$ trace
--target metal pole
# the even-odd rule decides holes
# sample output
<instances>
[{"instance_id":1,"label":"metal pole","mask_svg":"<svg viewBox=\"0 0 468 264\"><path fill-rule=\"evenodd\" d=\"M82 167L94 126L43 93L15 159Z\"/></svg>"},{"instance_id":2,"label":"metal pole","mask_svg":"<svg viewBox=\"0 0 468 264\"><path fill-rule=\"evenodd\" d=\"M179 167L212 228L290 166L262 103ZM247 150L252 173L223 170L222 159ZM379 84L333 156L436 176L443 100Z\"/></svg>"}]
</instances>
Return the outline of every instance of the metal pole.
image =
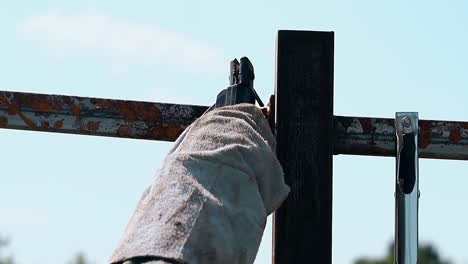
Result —
<instances>
[{"instance_id":1,"label":"metal pole","mask_svg":"<svg viewBox=\"0 0 468 264\"><path fill-rule=\"evenodd\" d=\"M395 264L416 264L418 257L418 210L419 188L418 146L418 113L396 113L395 123L397 143L396 148L396 173L395 196Z\"/></svg>"}]
</instances>

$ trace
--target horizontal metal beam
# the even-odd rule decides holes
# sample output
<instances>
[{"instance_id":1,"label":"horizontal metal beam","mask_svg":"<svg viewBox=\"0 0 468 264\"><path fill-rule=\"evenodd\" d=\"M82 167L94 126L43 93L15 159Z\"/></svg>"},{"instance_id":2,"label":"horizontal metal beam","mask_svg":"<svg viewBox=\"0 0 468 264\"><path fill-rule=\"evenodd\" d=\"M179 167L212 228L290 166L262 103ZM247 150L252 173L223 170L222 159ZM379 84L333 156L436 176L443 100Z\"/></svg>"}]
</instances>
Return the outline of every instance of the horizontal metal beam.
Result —
<instances>
[{"instance_id":1,"label":"horizontal metal beam","mask_svg":"<svg viewBox=\"0 0 468 264\"><path fill-rule=\"evenodd\" d=\"M80 97L74 96L51 95L0 91L0 128L41 131L115 137L170 141L174 141L186 127L203 114L207 107L201 106L158 103Z\"/></svg>"},{"instance_id":2,"label":"horizontal metal beam","mask_svg":"<svg viewBox=\"0 0 468 264\"><path fill-rule=\"evenodd\" d=\"M335 137L334 154L368 155L371 156L395 156L396 148L396 141L394 119L361 117L353 117L335 116ZM419 138L418 142L420 158L446 159L461 160L468 160L468 122L441 121L425 120L419 120Z\"/></svg>"},{"instance_id":3,"label":"horizontal metal beam","mask_svg":"<svg viewBox=\"0 0 468 264\"><path fill-rule=\"evenodd\" d=\"M0 128L66 133L140 139L168 141L175 141L182 131L205 112L208 107L204 106L186 105L107 99L79 97L75 96L51 95L0 91ZM395 134L394 119L379 118L335 116L334 128L335 132L334 154L343 154L377 156L395 156ZM468 160L468 122L419 120L419 142L420 158Z\"/></svg>"}]
</instances>

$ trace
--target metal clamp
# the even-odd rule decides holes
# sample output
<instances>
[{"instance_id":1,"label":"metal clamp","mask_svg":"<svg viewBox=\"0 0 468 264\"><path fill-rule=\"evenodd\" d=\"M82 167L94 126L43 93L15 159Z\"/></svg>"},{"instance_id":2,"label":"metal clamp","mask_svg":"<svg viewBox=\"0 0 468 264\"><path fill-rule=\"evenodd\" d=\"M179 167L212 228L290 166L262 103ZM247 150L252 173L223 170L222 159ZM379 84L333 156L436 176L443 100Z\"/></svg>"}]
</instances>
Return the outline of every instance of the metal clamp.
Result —
<instances>
[{"instance_id":1,"label":"metal clamp","mask_svg":"<svg viewBox=\"0 0 468 264\"><path fill-rule=\"evenodd\" d=\"M417 264L418 242L418 210L419 188L418 151L418 113L412 112L398 112L395 119L396 137L397 141L396 148L396 178L395 201L395 264Z\"/></svg>"},{"instance_id":2,"label":"metal clamp","mask_svg":"<svg viewBox=\"0 0 468 264\"><path fill-rule=\"evenodd\" d=\"M253 83L255 78L253 65L247 57L240 58L240 63L236 58L230 62L230 86L222 91L218 94L216 102L215 107L220 107L228 105L232 105L242 103L246 103L255 104L256 100L262 108L264 105L262 101L259 97L254 88Z\"/></svg>"}]
</instances>

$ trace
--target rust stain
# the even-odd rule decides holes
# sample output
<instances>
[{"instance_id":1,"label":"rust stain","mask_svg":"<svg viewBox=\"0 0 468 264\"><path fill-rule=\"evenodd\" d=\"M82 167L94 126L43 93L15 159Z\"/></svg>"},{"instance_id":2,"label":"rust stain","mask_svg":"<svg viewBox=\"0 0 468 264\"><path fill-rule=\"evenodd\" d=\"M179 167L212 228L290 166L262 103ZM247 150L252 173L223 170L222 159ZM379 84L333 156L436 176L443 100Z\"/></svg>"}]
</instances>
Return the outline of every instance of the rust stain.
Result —
<instances>
[{"instance_id":1,"label":"rust stain","mask_svg":"<svg viewBox=\"0 0 468 264\"><path fill-rule=\"evenodd\" d=\"M96 106L97 108L108 109L116 109L118 106L116 100L105 99L93 98L90 102Z\"/></svg>"},{"instance_id":2,"label":"rust stain","mask_svg":"<svg viewBox=\"0 0 468 264\"><path fill-rule=\"evenodd\" d=\"M6 106L8 105L8 101L6 97L7 96L1 95L0 96L0 106Z\"/></svg>"},{"instance_id":3,"label":"rust stain","mask_svg":"<svg viewBox=\"0 0 468 264\"><path fill-rule=\"evenodd\" d=\"M369 143L369 144L374 145L376 145L375 140L375 134L376 128L373 126L372 121L370 118L360 118L358 119L361 125L364 134L369 134L371 135L371 139Z\"/></svg>"},{"instance_id":4,"label":"rust stain","mask_svg":"<svg viewBox=\"0 0 468 264\"><path fill-rule=\"evenodd\" d=\"M0 126L2 127L6 127L8 124L8 119L4 116L0 116Z\"/></svg>"},{"instance_id":5,"label":"rust stain","mask_svg":"<svg viewBox=\"0 0 468 264\"><path fill-rule=\"evenodd\" d=\"M30 128L35 129L37 128L35 124L20 111L20 106L15 102L14 102L8 105L8 114L11 115L19 115L20 117Z\"/></svg>"},{"instance_id":6,"label":"rust stain","mask_svg":"<svg viewBox=\"0 0 468 264\"><path fill-rule=\"evenodd\" d=\"M160 109L156 106L152 104L141 104L131 103L123 101L119 101L115 106L118 110L119 114L123 116L128 122L132 122L138 119L140 120L153 121L160 120L161 114ZM98 105L102 105L104 102L98 102ZM107 106L112 102L107 102ZM114 107L114 105L111 106Z\"/></svg>"},{"instance_id":7,"label":"rust stain","mask_svg":"<svg viewBox=\"0 0 468 264\"><path fill-rule=\"evenodd\" d=\"M89 101L97 107L100 108L105 108L107 104L106 105L106 100L103 99L99 99L93 98L93 100Z\"/></svg>"},{"instance_id":8,"label":"rust stain","mask_svg":"<svg viewBox=\"0 0 468 264\"><path fill-rule=\"evenodd\" d=\"M126 121L131 122L135 121L136 115L134 111L130 108L126 102L119 102L118 106L119 114L123 116L126 120Z\"/></svg>"},{"instance_id":9,"label":"rust stain","mask_svg":"<svg viewBox=\"0 0 468 264\"><path fill-rule=\"evenodd\" d=\"M148 138L156 139L173 140L177 139L177 137L181 134L184 129L184 128L177 125L169 125L165 124L163 125L156 123L156 125L152 127L149 131L146 136Z\"/></svg>"},{"instance_id":10,"label":"rust stain","mask_svg":"<svg viewBox=\"0 0 468 264\"><path fill-rule=\"evenodd\" d=\"M63 102L66 104L70 104L71 102L71 97L69 96L63 96L62 99L63 97Z\"/></svg>"},{"instance_id":11,"label":"rust stain","mask_svg":"<svg viewBox=\"0 0 468 264\"><path fill-rule=\"evenodd\" d=\"M18 114L23 121L32 129L37 129L37 126L28 118L21 112L18 112Z\"/></svg>"},{"instance_id":12,"label":"rust stain","mask_svg":"<svg viewBox=\"0 0 468 264\"><path fill-rule=\"evenodd\" d=\"M75 116L79 116L81 112L81 111L80 107L76 105L72 105L70 109L71 113Z\"/></svg>"},{"instance_id":13,"label":"rust stain","mask_svg":"<svg viewBox=\"0 0 468 264\"><path fill-rule=\"evenodd\" d=\"M161 138L163 134L163 132L161 128L157 127L152 127L149 131L148 135L146 135L150 138L155 138L153 139Z\"/></svg>"},{"instance_id":14,"label":"rust stain","mask_svg":"<svg viewBox=\"0 0 468 264\"><path fill-rule=\"evenodd\" d=\"M159 120L161 116L161 112L159 108L154 105L150 104L148 105L141 105L141 107L138 107L136 108L137 114L138 117L144 120L148 120L152 121Z\"/></svg>"},{"instance_id":15,"label":"rust stain","mask_svg":"<svg viewBox=\"0 0 468 264\"><path fill-rule=\"evenodd\" d=\"M63 125L62 121L56 121L54 124L54 128L56 129L60 129L64 126Z\"/></svg>"},{"instance_id":16,"label":"rust stain","mask_svg":"<svg viewBox=\"0 0 468 264\"><path fill-rule=\"evenodd\" d=\"M169 138L176 138L182 133L183 129L179 127L173 126L175 127L168 127L166 130L166 136Z\"/></svg>"},{"instance_id":17,"label":"rust stain","mask_svg":"<svg viewBox=\"0 0 468 264\"><path fill-rule=\"evenodd\" d=\"M419 122L419 127L420 125L419 132L419 138L418 147L422 149L424 149L428 147L431 143L432 130L432 126L430 122Z\"/></svg>"},{"instance_id":18,"label":"rust stain","mask_svg":"<svg viewBox=\"0 0 468 264\"><path fill-rule=\"evenodd\" d=\"M24 94L18 93L20 94L14 94L15 101L22 107L27 106L36 111L39 111L50 112L53 108L48 96L43 95L31 94Z\"/></svg>"},{"instance_id":19,"label":"rust stain","mask_svg":"<svg viewBox=\"0 0 468 264\"><path fill-rule=\"evenodd\" d=\"M46 100L46 98L37 97L33 97L26 101L26 105L30 106L33 110L40 111L50 112L53 108L51 104Z\"/></svg>"},{"instance_id":20,"label":"rust stain","mask_svg":"<svg viewBox=\"0 0 468 264\"><path fill-rule=\"evenodd\" d=\"M61 104L55 104L54 109L57 111L61 111L63 108Z\"/></svg>"},{"instance_id":21,"label":"rust stain","mask_svg":"<svg viewBox=\"0 0 468 264\"><path fill-rule=\"evenodd\" d=\"M50 127L50 126L49 122L45 121L41 123L41 127L42 129L46 129Z\"/></svg>"},{"instance_id":22,"label":"rust stain","mask_svg":"<svg viewBox=\"0 0 468 264\"><path fill-rule=\"evenodd\" d=\"M365 134L372 132L373 128L372 124L371 119L367 118L360 118L358 119L360 123L364 133L367 133Z\"/></svg>"},{"instance_id":23,"label":"rust stain","mask_svg":"<svg viewBox=\"0 0 468 264\"><path fill-rule=\"evenodd\" d=\"M87 124L87 129L93 131L97 131L99 128L100 122L98 121L89 121Z\"/></svg>"},{"instance_id":24,"label":"rust stain","mask_svg":"<svg viewBox=\"0 0 468 264\"><path fill-rule=\"evenodd\" d=\"M14 102L10 104L8 108L8 114L11 115L15 115L19 113L20 113L20 109L18 104L15 102Z\"/></svg>"},{"instance_id":25,"label":"rust stain","mask_svg":"<svg viewBox=\"0 0 468 264\"><path fill-rule=\"evenodd\" d=\"M126 125L121 125L123 126L120 126L117 132L117 135L121 137L124 137L129 136L130 132L130 127Z\"/></svg>"},{"instance_id":26,"label":"rust stain","mask_svg":"<svg viewBox=\"0 0 468 264\"><path fill-rule=\"evenodd\" d=\"M449 138L450 143L455 144L456 144L460 141L462 137L459 129L454 129L450 131Z\"/></svg>"}]
</instances>

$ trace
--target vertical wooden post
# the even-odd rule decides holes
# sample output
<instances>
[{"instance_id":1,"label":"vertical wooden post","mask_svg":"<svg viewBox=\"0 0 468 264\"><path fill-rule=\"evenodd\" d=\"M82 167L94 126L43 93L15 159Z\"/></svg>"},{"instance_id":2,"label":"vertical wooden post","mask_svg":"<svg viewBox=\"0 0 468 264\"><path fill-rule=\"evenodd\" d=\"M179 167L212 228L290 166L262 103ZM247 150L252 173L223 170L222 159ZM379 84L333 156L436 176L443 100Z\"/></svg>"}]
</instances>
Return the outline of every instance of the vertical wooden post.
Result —
<instances>
[{"instance_id":1,"label":"vertical wooden post","mask_svg":"<svg viewBox=\"0 0 468 264\"><path fill-rule=\"evenodd\" d=\"M333 82L334 60L334 32L293 31L279 31L277 38L276 65L276 121L277 155L284 169L286 182L292 188L289 196L274 216L273 264L296 264L311 263L326 264L332 262L332 176L333 144Z\"/></svg>"}]
</instances>

